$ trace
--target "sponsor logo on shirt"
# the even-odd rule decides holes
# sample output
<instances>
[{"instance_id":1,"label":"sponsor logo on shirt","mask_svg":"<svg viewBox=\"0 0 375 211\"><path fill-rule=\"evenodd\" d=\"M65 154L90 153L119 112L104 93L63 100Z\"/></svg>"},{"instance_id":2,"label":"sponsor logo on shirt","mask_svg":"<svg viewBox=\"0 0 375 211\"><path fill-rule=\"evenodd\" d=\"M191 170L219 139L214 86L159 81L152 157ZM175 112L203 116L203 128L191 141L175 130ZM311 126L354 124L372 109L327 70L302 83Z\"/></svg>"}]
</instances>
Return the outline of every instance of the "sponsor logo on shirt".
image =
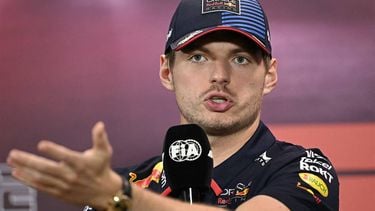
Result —
<instances>
[{"instance_id":1,"label":"sponsor logo on shirt","mask_svg":"<svg viewBox=\"0 0 375 211\"><path fill-rule=\"evenodd\" d=\"M301 171L314 172L319 174L324 177L324 179L331 183L334 178L332 174L328 171L332 169L332 166L328 160L324 157L310 150L306 150L306 155L305 157L301 157L300 164L300 169Z\"/></svg>"},{"instance_id":2,"label":"sponsor logo on shirt","mask_svg":"<svg viewBox=\"0 0 375 211\"><path fill-rule=\"evenodd\" d=\"M323 167L324 168L328 170L331 170L332 169L332 165L329 164L325 162L319 160L315 158L315 159L310 158L306 157L302 157L301 162L312 164Z\"/></svg>"},{"instance_id":3,"label":"sponsor logo on shirt","mask_svg":"<svg viewBox=\"0 0 375 211\"><path fill-rule=\"evenodd\" d=\"M258 162L262 165L260 166L265 166L272 158L267 156L267 151L266 151L262 153L259 157L255 159L255 162Z\"/></svg>"},{"instance_id":4,"label":"sponsor logo on shirt","mask_svg":"<svg viewBox=\"0 0 375 211\"><path fill-rule=\"evenodd\" d=\"M130 178L129 181L132 182L138 186L144 188L148 188L151 183L152 182L159 183L163 169L163 164L162 162L158 162L154 167L150 175L142 179L137 180L138 175L132 172L129 173Z\"/></svg>"},{"instance_id":5,"label":"sponsor logo on shirt","mask_svg":"<svg viewBox=\"0 0 375 211\"><path fill-rule=\"evenodd\" d=\"M252 181L246 185L242 183L238 183L235 187L231 188L225 188L218 198L218 205L227 205L239 202L242 202L246 200L248 195L250 191L250 188Z\"/></svg>"},{"instance_id":6,"label":"sponsor logo on shirt","mask_svg":"<svg viewBox=\"0 0 375 211\"><path fill-rule=\"evenodd\" d=\"M305 187L299 182L297 182L297 186L296 187L305 191L306 191L312 195L316 203L319 204L321 203L321 199L315 195L315 193L310 189Z\"/></svg>"},{"instance_id":7,"label":"sponsor logo on shirt","mask_svg":"<svg viewBox=\"0 0 375 211\"><path fill-rule=\"evenodd\" d=\"M315 158L323 160L329 163L328 159L318 154L311 150L306 150L306 157L311 158Z\"/></svg>"},{"instance_id":8,"label":"sponsor logo on shirt","mask_svg":"<svg viewBox=\"0 0 375 211\"><path fill-rule=\"evenodd\" d=\"M309 185L320 193L323 197L327 197L329 193L328 188L324 181L322 179L315 175L310 173L299 173L299 176L303 182L304 180L304 182Z\"/></svg>"}]
</instances>

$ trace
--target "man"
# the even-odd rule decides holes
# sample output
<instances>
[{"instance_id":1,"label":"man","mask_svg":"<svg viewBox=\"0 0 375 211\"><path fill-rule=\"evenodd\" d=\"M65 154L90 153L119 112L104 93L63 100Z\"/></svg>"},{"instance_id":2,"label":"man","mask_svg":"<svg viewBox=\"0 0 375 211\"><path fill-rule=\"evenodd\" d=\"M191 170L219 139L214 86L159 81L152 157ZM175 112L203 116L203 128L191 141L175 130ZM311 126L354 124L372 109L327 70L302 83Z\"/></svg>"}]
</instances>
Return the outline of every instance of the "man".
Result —
<instances>
[{"instance_id":1,"label":"man","mask_svg":"<svg viewBox=\"0 0 375 211\"><path fill-rule=\"evenodd\" d=\"M267 19L257 0L182 0L172 19L165 51L160 60L160 79L165 88L175 93L182 124L194 123L202 127L207 135L212 149L214 165L211 189L202 203L192 205L164 196L168 195L168 180L163 171L161 156L155 157L138 166L122 169L116 172L110 168L110 160L112 152L103 123L99 122L93 128L93 147L82 153L73 151L64 147L48 141L41 141L37 148L52 160L16 150L12 151L8 158L9 165L13 167L13 176L31 186L71 203L82 205L88 204L98 210L216 210L226 209L247 210L338 210L338 178L330 161L317 149L307 149L277 140L260 120L262 97L273 90L277 82L277 60L271 56L271 47Z\"/></svg>"}]
</instances>

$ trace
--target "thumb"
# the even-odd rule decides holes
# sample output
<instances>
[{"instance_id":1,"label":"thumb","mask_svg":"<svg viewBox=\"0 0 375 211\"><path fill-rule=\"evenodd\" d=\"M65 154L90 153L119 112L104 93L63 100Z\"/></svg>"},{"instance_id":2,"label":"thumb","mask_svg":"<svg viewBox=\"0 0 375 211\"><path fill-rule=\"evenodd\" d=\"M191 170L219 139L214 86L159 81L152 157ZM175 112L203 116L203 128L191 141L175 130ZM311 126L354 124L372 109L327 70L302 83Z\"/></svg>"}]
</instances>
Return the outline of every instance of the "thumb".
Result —
<instances>
[{"instance_id":1,"label":"thumb","mask_svg":"<svg viewBox=\"0 0 375 211\"><path fill-rule=\"evenodd\" d=\"M112 152L112 148L109 142L107 134L105 130L105 126L103 122L97 122L94 126L92 130L92 134L93 146L94 149L100 151L105 152L111 154Z\"/></svg>"}]
</instances>

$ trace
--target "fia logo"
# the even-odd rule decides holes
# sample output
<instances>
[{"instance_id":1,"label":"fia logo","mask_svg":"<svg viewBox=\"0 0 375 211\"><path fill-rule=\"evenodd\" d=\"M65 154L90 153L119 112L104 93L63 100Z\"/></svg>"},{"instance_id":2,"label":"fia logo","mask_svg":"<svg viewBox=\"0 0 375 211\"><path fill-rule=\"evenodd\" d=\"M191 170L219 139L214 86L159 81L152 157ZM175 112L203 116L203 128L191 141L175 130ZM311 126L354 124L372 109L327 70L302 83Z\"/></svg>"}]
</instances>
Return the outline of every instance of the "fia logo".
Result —
<instances>
[{"instance_id":1,"label":"fia logo","mask_svg":"<svg viewBox=\"0 0 375 211\"><path fill-rule=\"evenodd\" d=\"M255 159L255 161L260 163L262 165L260 166L265 166L265 164L267 164L272 158L267 156L267 151L265 151L265 152L261 154L258 158Z\"/></svg>"},{"instance_id":2,"label":"fia logo","mask_svg":"<svg viewBox=\"0 0 375 211\"><path fill-rule=\"evenodd\" d=\"M172 160L176 162L193 161L197 159L201 156L202 152L202 149L200 144L196 141L192 139L189 139L185 140L178 140L172 143L172 144L169 148L169 155Z\"/></svg>"}]
</instances>

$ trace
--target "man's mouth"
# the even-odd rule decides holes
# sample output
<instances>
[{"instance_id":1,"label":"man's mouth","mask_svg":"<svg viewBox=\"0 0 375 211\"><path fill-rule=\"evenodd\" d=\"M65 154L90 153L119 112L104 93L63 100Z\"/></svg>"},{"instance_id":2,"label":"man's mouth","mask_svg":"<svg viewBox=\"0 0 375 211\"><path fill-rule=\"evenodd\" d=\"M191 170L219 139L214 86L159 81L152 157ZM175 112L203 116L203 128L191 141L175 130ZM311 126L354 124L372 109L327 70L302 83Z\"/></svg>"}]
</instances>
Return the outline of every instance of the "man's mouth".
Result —
<instances>
[{"instance_id":1,"label":"man's mouth","mask_svg":"<svg viewBox=\"0 0 375 211\"><path fill-rule=\"evenodd\" d=\"M212 95L207 98L206 99L204 104L206 108L210 111L217 112L224 112L230 109L233 105L233 101L231 100L227 97L223 95L217 94L213 95Z\"/></svg>"},{"instance_id":2,"label":"man's mouth","mask_svg":"<svg viewBox=\"0 0 375 211\"><path fill-rule=\"evenodd\" d=\"M218 104L224 103L228 101L226 98L214 96L215 97L213 97L209 99L215 103L219 103Z\"/></svg>"}]
</instances>

